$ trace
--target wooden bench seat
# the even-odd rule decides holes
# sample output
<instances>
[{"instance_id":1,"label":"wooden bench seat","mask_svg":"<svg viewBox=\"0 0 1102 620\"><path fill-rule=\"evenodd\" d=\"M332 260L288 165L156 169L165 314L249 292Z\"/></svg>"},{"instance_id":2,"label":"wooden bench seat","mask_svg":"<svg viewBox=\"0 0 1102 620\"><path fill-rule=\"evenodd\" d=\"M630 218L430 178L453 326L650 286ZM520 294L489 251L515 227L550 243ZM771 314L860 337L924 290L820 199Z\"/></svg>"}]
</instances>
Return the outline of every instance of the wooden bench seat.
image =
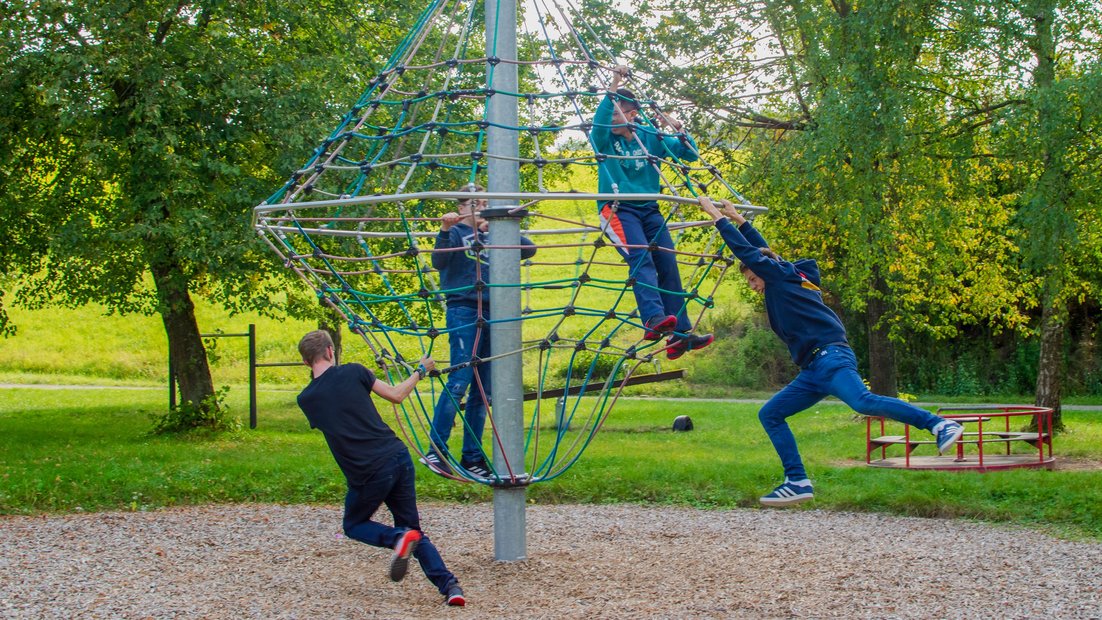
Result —
<instances>
[{"instance_id":1,"label":"wooden bench seat","mask_svg":"<svg viewBox=\"0 0 1102 620\"><path fill-rule=\"evenodd\" d=\"M1003 443L1017 441L1022 441L1035 444L1038 440L1047 441L1049 437L1047 433L1039 435L1032 432L996 432L984 431L983 444L994 443ZM869 440L870 446L897 445L908 443L904 435L890 435L873 438ZM980 443L977 433L966 432L959 441L959 443L972 444ZM911 438L909 442L911 446L936 444L936 440L919 440Z\"/></svg>"}]
</instances>

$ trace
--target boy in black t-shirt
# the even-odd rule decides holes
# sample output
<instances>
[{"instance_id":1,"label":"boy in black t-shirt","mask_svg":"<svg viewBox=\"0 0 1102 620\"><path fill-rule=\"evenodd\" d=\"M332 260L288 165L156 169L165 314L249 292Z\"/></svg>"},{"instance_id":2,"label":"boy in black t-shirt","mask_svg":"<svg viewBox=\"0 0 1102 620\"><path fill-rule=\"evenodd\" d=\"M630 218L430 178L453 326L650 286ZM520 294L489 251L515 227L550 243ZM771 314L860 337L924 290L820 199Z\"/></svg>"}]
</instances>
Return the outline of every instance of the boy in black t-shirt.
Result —
<instances>
[{"instance_id":1,"label":"boy in black t-shirt","mask_svg":"<svg viewBox=\"0 0 1102 620\"><path fill-rule=\"evenodd\" d=\"M357 363L335 366L332 340L327 331L319 330L306 334L299 343L299 351L305 364L311 367L313 379L298 397L298 403L312 427L321 431L347 482L343 528L348 537L374 546L394 549L389 578L398 582L406 575L410 555L416 557L427 577L445 597L447 605L460 606L465 605L465 598L456 578L447 568L434 545L421 530L416 502L414 467L407 448L381 418L371 398L372 392L393 403L399 403L409 396L415 386L435 365L431 358L425 357L409 378L394 386L378 380L370 370ZM394 527L372 520L373 515L383 503L393 515Z\"/></svg>"}]
</instances>

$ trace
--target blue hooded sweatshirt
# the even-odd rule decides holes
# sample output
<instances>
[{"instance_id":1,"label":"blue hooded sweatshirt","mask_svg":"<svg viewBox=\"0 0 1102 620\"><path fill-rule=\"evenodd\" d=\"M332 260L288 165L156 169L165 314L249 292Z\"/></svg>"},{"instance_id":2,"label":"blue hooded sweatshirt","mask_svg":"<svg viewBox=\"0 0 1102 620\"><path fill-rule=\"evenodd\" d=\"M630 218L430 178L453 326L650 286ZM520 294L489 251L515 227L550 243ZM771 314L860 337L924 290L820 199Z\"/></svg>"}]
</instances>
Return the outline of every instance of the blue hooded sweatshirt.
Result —
<instances>
[{"instance_id":1,"label":"blue hooded sweatshirt","mask_svg":"<svg viewBox=\"0 0 1102 620\"><path fill-rule=\"evenodd\" d=\"M470 247L476 240L484 246L487 244L488 234L484 232L475 233L474 229L467 224L457 223L447 230L438 232L435 245L435 249L466 248L461 251L433 252L431 258L432 265L439 271L441 288L445 291L446 304L453 305L477 306L480 292L484 309L489 307L489 290L477 291L474 287L480 277L482 282L489 284L489 266L487 250L482 249L477 252ZM521 236L521 260L528 259L536 254L536 247L528 237Z\"/></svg>"},{"instance_id":2,"label":"blue hooded sweatshirt","mask_svg":"<svg viewBox=\"0 0 1102 620\"><path fill-rule=\"evenodd\" d=\"M649 154L664 159L672 155L682 161L691 162L698 160L697 146L690 136L685 136L687 144L674 135L659 136L654 128L647 126L634 126L637 138L628 138L612 133L613 104L610 97L606 96L599 105L594 116L591 138L595 151L599 154L616 156L598 164L598 188L600 193L613 193L613 184L617 186L618 193L635 193L656 194L661 193L662 186L657 167L647 160ZM624 202L633 206L645 206L651 202Z\"/></svg>"},{"instance_id":3,"label":"blue hooded sweatshirt","mask_svg":"<svg viewBox=\"0 0 1102 620\"><path fill-rule=\"evenodd\" d=\"M786 345L794 362L803 369L811 362L816 349L829 345L847 345L846 332L838 316L823 302L819 269L814 260L804 259L791 262L765 257L758 249L768 247L765 240L748 221L736 228L728 219L724 218L716 222L715 226L731 250L751 271L765 282L764 300L770 327Z\"/></svg>"}]
</instances>

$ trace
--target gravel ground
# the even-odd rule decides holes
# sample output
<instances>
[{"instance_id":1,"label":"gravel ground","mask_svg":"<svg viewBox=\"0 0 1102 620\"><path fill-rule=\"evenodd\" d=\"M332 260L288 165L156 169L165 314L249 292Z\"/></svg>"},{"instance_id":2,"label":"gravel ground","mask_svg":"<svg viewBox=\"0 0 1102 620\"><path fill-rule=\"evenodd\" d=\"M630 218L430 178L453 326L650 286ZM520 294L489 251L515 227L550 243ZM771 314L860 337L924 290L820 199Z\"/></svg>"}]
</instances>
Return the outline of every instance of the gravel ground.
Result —
<instances>
[{"instance_id":1,"label":"gravel ground","mask_svg":"<svg viewBox=\"0 0 1102 620\"><path fill-rule=\"evenodd\" d=\"M0 518L0 618L641 618L1102 618L1102 543L1060 540L1034 532L964 522L827 512L743 509L716 511L628 506L530 506L527 513L528 561L503 564L493 561L492 505L422 505L423 524L467 592L467 608L445 608L441 597L413 565L405 582L394 584L385 578L390 553L345 539L339 532L340 512L337 507L252 505L199 506L151 512Z\"/></svg>"}]
</instances>

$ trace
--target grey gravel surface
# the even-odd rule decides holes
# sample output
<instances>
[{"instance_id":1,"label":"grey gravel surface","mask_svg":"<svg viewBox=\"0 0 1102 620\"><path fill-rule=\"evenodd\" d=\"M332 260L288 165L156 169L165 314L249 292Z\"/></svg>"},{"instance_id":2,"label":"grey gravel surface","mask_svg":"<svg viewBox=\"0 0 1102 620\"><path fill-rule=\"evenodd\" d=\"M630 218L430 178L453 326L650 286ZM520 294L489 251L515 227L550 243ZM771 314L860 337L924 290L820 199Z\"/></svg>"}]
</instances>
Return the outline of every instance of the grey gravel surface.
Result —
<instances>
[{"instance_id":1,"label":"grey gravel surface","mask_svg":"<svg viewBox=\"0 0 1102 620\"><path fill-rule=\"evenodd\" d=\"M683 618L1102 618L1102 543L1060 540L1036 532L966 522L801 510L703 510L630 506L530 505L527 514L529 560L509 564L493 561L492 505L422 505L422 524L466 589L468 606L450 609L414 564L405 582L393 583L385 577L390 553L346 539L340 533L340 509L326 506L216 505L146 512L0 518L0 618L13 618Z\"/></svg>"}]
</instances>

